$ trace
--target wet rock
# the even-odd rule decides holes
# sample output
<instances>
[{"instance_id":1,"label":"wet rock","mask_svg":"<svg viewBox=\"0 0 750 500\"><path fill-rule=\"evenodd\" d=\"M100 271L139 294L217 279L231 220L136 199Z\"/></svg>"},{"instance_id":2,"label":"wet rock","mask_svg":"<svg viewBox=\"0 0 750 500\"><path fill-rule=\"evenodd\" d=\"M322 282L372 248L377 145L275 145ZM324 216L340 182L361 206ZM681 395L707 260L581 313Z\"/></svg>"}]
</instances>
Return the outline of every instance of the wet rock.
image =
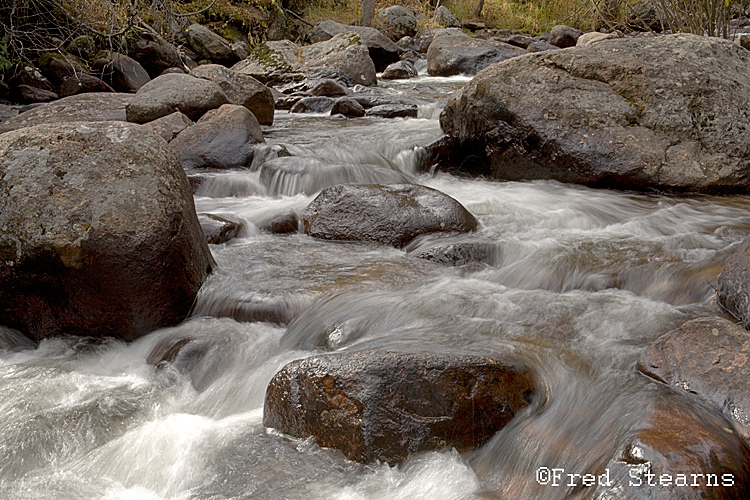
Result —
<instances>
[{"instance_id":1,"label":"wet rock","mask_svg":"<svg viewBox=\"0 0 750 500\"><path fill-rule=\"evenodd\" d=\"M720 304L735 317L739 319L744 328L750 329L750 291L747 286L750 281L750 236L747 236L742 242L733 255L729 258L717 280L717 297Z\"/></svg>"},{"instance_id":2,"label":"wet rock","mask_svg":"<svg viewBox=\"0 0 750 500\"><path fill-rule=\"evenodd\" d=\"M59 97L67 97L78 94L92 92L115 92L115 90L109 85L100 79L94 76L84 73L83 73L67 78L59 88Z\"/></svg>"},{"instance_id":3,"label":"wet rock","mask_svg":"<svg viewBox=\"0 0 750 500\"><path fill-rule=\"evenodd\" d=\"M374 242L401 248L414 238L422 234L438 232L464 232L476 230L477 221L459 202L441 192L424 186L405 184L388 185L337 185L324 189L306 209L303 216L304 230L310 236L330 240Z\"/></svg>"},{"instance_id":4,"label":"wet rock","mask_svg":"<svg viewBox=\"0 0 750 500\"><path fill-rule=\"evenodd\" d=\"M245 59L232 66L233 71L251 76L267 85L276 85L304 79L304 70L296 54L300 46L288 40L280 41L269 41L255 45L252 49L250 55Z\"/></svg>"},{"instance_id":5,"label":"wet rock","mask_svg":"<svg viewBox=\"0 0 750 500\"><path fill-rule=\"evenodd\" d=\"M264 322L282 325L288 325L307 304L309 300L295 296L266 296L255 293L241 293L234 292L222 297L218 297L209 302L198 304L194 312L195 316L208 316L218 318L230 318L238 322Z\"/></svg>"},{"instance_id":6,"label":"wet rock","mask_svg":"<svg viewBox=\"0 0 750 500\"><path fill-rule=\"evenodd\" d=\"M258 122L254 115L245 107L226 103L218 109L207 114L192 126L179 133L170 144L178 153L185 169L210 168L227 169L249 167L254 156L255 144L265 142Z\"/></svg>"},{"instance_id":7,"label":"wet rock","mask_svg":"<svg viewBox=\"0 0 750 500\"><path fill-rule=\"evenodd\" d=\"M305 97L296 102L291 109L291 113L325 113L332 109L334 101L331 97Z\"/></svg>"},{"instance_id":8,"label":"wet rock","mask_svg":"<svg viewBox=\"0 0 750 500\"><path fill-rule=\"evenodd\" d=\"M332 39L337 35L352 33L357 35L360 42L367 47L369 56L374 64L377 71L381 71L389 64L399 60L399 50L396 44L381 32L374 28L362 26L351 26L335 22L336 21L327 20L316 24L308 34L308 38L313 44L323 41Z\"/></svg>"},{"instance_id":9,"label":"wet rock","mask_svg":"<svg viewBox=\"0 0 750 500\"><path fill-rule=\"evenodd\" d=\"M659 189L682 192L747 192L750 188L750 116L734 111L747 108L750 91L750 53L722 39L682 34L661 37L606 40L592 45L529 55L487 68L450 99L439 119L455 150L462 149L474 157L485 156L490 177L509 180L548 179L619 189Z\"/></svg>"},{"instance_id":10,"label":"wet rock","mask_svg":"<svg viewBox=\"0 0 750 500\"><path fill-rule=\"evenodd\" d=\"M441 26L449 28L460 28L461 24L460 22L452 12L445 6L441 4L435 11L433 18L436 23Z\"/></svg>"},{"instance_id":11,"label":"wet rock","mask_svg":"<svg viewBox=\"0 0 750 500\"><path fill-rule=\"evenodd\" d=\"M122 92L135 92L151 80L145 69L135 60L123 54L115 52L101 52L93 62L92 66L105 82L111 86L117 91Z\"/></svg>"},{"instance_id":12,"label":"wet rock","mask_svg":"<svg viewBox=\"0 0 750 500\"><path fill-rule=\"evenodd\" d=\"M347 95L347 91L346 87L331 79L324 79L310 89L309 93L315 96L338 97Z\"/></svg>"},{"instance_id":13,"label":"wet rock","mask_svg":"<svg viewBox=\"0 0 750 500\"><path fill-rule=\"evenodd\" d=\"M409 455L422 451L450 448L463 452L472 450L488 439L528 405L536 389L535 379L527 370L484 357L436 354L399 353L382 351L322 355L292 362L275 375L267 387L263 424L296 437L314 437L320 446L340 450L350 459L359 462L383 461L393 465L404 461Z\"/></svg>"},{"instance_id":14,"label":"wet rock","mask_svg":"<svg viewBox=\"0 0 750 500\"><path fill-rule=\"evenodd\" d=\"M145 124L144 126L158 133L165 141L170 142L183 130L194 124L186 115L176 110L173 114L167 115Z\"/></svg>"},{"instance_id":15,"label":"wet rock","mask_svg":"<svg viewBox=\"0 0 750 500\"><path fill-rule=\"evenodd\" d=\"M433 29L420 32L415 38L415 43L418 47L419 52L423 53L427 53L430 46L435 39L444 36L458 36L468 38L472 38L459 28L443 28L441 29Z\"/></svg>"},{"instance_id":16,"label":"wet rock","mask_svg":"<svg viewBox=\"0 0 750 500\"><path fill-rule=\"evenodd\" d=\"M218 64L231 65L239 61L232 48L230 43L226 39L215 33L205 26L198 24L192 24L185 30L185 37L193 50L201 57Z\"/></svg>"},{"instance_id":17,"label":"wet rock","mask_svg":"<svg viewBox=\"0 0 750 500\"><path fill-rule=\"evenodd\" d=\"M58 94L54 92L26 85L19 85L16 90L17 98L23 103L44 103L53 101L59 98Z\"/></svg>"},{"instance_id":18,"label":"wet rock","mask_svg":"<svg viewBox=\"0 0 750 500\"><path fill-rule=\"evenodd\" d=\"M404 7L399 5L395 5L381 10L378 14L378 18L384 27L384 33L392 40L397 41L406 36L412 36L416 33L417 23L416 17L411 11Z\"/></svg>"},{"instance_id":19,"label":"wet rock","mask_svg":"<svg viewBox=\"0 0 750 500\"><path fill-rule=\"evenodd\" d=\"M385 118L416 118L418 115L418 108L416 105L402 104L385 104L381 105L378 105L371 108L366 111L366 116L371 116Z\"/></svg>"},{"instance_id":20,"label":"wet rock","mask_svg":"<svg viewBox=\"0 0 750 500\"><path fill-rule=\"evenodd\" d=\"M697 394L712 403L736 421L742 435L747 441L750 436L750 367L747 363L750 352L750 332L738 325L717 316L692 320L660 337L641 354L637 367L643 373L657 380Z\"/></svg>"},{"instance_id":21,"label":"wet rock","mask_svg":"<svg viewBox=\"0 0 750 500\"><path fill-rule=\"evenodd\" d=\"M413 78L417 76L418 72L412 63L408 61L402 60L388 66L384 71L381 78L385 80L404 79Z\"/></svg>"},{"instance_id":22,"label":"wet rock","mask_svg":"<svg viewBox=\"0 0 750 500\"><path fill-rule=\"evenodd\" d=\"M285 96L279 97L275 99L275 109L282 110L290 110L298 102L302 99L309 96L305 95L295 95Z\"/></svg>"},{"instance_id":23,"label":"wet rock","mask_svg":"<svg viewBox=\"0 0 750 500\"><path fill-rule=\"evenodd\" d=\"M399 105L404 104L400 98L381 95L361 94L355 94L351 97L366 110L377 106L386 105Z\"/></svg>"},{"instance_id":24,"label":"wet rock","mask_svg":"<svg viewBox=\"0 0 750 500\"><path fill-rule=\"evenodd\" d=\"M0 353L4 351L16 351L36 348L37 344L17 330L0 326Z\"/></svg>"},{"instance_id":25,"label":"wet rock","mask_svg":"<svg viewBox=\"0 0 750 500\"><path fill-rule=\"evenodd\" d=\"M136 27L128 31L126 35L128 56L139 62L152 79L161 75L165 71L171 68L182 68L183 64L179 54L175 48L153 30Z\"/></svg>"},{"instance_id":26,"label":"wet rock","mask_svg":"<svg viewBox=\"0 0 750 500\"><path fill-rule=\"evenodd\" d=\"M501 42L496 42L489 40L479 40L468 37L442 36L433 41L427 53L428 73L433 76L448 76L460 74L475 74L491 64L522 55L527 53L523 49Z\"/></svg>"},{"instance_id":27,"label":"wet rock","mask_svg":"<svg viewBox=\"0 0 750 500\"><path fill-rule=\"evenodd\" d=\"M55 123L89 121L126 121L125 107L133 99L133 94L113 93L86 93L72 96L39 106L0 123L0 134L13 130L45 123Z\"/></svg>"},{"instance_id":28,"label":"wet rock","mask_svg":"<svg viewBox=\"0 0 750 500\"><path fill-rule=\"evenodd\" d=\"M342 97L335 101L331 110L331 115L339 114L348 117L361 117L365 115L365 110L354 98L348 97Z\"/></svg>"},{"instance_id":29,"label":"wet rock","mask_svg":"<svg viewBox=\"0 0 750 500\"><path fill-rule=\"evenodd\" d=\"M53 89L57 89L66 79L77 74L89 72L85 62L70 54L64 54L48 52L41 55L38 62L39 68L41 72L53 85Z\"/></svg>"},{"instance_id":30,"label":"wet rock","mask_svg":"<svg viewBox=\"0 0 750 500\"><path fill-rule=\"evenodd\" d=\"M131 341L156 329L181 322L188 314L200 287L214 264L198 222L188 181L175 153L156 133L138 125L122 122L70 122L29 127L0 135L0 202L4 207L0 215L0 322L37 340L58 335L109 336Z\"/></svg>"},{"instance_id":31,"label":"wet rock","mask_svg":"<svg viewBox=\"0 0 750 500\"><path fill-rule=\"evenodd\" d=\"M298 214L292 211L279 214L261 225L260 229L276 234L290 234L299 232L300 224L300 220Z\"/></svg>"},{"instance_id":32,"label":"wet rock","mask_svg":"<svg viewBox=\"0 0 750 500\"><path fill-rule=\"evenodd\" d=\"M495 265L500 259L500 250L495 244L479 242L458 242L456 243L439 244L425 248L423 246L410 252L415 257L450 266L463 266L473 264L484 264Z\"/></svg>"},{"instance_id":33,"label":"wet rock","mask_svg":"<svg viewBox=\"0 0 750 500\"><path fill-rule=\"evenodd\" d=\"M601 498L666 500L675 498L706 499L745 499L750 491L750 451L747 446L720 415L688 395L665 390L658 395L645 420L624 437L617 452L596 474L608 473L601 484L593 484L584 498L589 499ZM577 483L583 487L582 479Z\"/></svg>"},{"instance_id":34,"label":"wet rock","mask_svg":"<svg viewBox=\"0 0 750 500\"><path fill-rule=\"evenodd\" d=\"M359 84L367 86L376 84L376 77L375 66L368 53L368 49L360 41L358 35L348 32L339 34L328 40L312 44L301 49L301 58L305 64L305 70L309 78L317 78L322 79L327 78L341 80L349 86Z\"/></svg>"},{"instance_id":35,"label":"wet rock","mask_svg":"<svg viewBox=\"0 0 750 500\"><path fill-rule=\"evenodd\" d=\"M228 98L217 84L208 80L180 74L167 74L156 78L140 88L126 108L128 122L146 123L179 110L188 116L193 121L197 120L206 112L229 102Z\"/></svg>"},{"instance_id":36,"label":"wet rock","mask_svg":"<svg viewBox=\"0 0 750 500\"><path fill-rule=\"evenodd\" d=\"M231 103L245 107L253 113L261 125L272 125L274 116L274 99L270 89L251 76L235 72L221 65L211 64L197 67L190 72L191 76L208 80L217 84L225 94Z\"/></svg>"},{"instance_id":37,"label":"wet rock","mask_svg":"<svg viewBox=\"0 0 750 500\"><path fill-rule=\"evenodd\" d=\"M197 215L204 235L208 244L221 244L235 238L238 234L242 227L241 223L234 222L214 214L204 213Z\"/></svg>"},{"instance_id":38,"label":"wet rock","mask_svg":"<svg viewBox=\"0 0 750 500\"><path fill-rule=\"evenodd\" d=\"M579 37L582 35L582 31L565 25L558 25L553 27L550 31L549 37L547 41L550 44L561 48L565 48L575 46Z\"/></svg>"}]
</instances>

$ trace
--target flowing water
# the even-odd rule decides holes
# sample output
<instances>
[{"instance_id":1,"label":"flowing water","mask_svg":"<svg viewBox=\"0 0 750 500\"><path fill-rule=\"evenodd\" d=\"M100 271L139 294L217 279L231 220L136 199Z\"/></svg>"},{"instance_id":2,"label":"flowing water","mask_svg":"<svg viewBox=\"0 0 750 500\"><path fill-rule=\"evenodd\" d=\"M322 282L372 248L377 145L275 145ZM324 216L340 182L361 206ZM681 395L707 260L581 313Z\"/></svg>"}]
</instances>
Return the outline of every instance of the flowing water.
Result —
<instances>
[{"instance_id":1,"label":"flowing water","mask_svg":"<svg viewBox=\"0 0 750 500\"><path fill-rule=\"evenodd\" d=\"M245 224L239 238L210 248L219 266L202 290L191 318L176 327L157 331L131 344L64 338L45 340L37 348L0 353L0 499L307 499L555 499L570 493L560 488L540 489L533 478L539 466L586 472L605 462L659 392L658 385L634 371L637 357L658 336L692 318L721 313L713 302L713 285L722 265L750 229L750 197L674 197L588 189L554 182L501 182L414 173L420 148L441 136L437 117L448 96L468 79L421 78L382 86L382 91L419 103L419 119L341 119L320 115L292 115L279 111L251 170L206 174L195 198L198 211L216 214ZM293 439L262 426L263 399L268 380L287 362L319 352L370 348L479 354L522 361L537 373L542 391L533 404L477 452L463 456L449 450L420 454L398 467L356 464L307 440ZM451 268L415 257L415 250L431 246L424 238L405 251L373 245L319 241L301 234L273 235L259 228L278 215L302 211L322 187L343 182L417 182L453 195L481 221L479 231L449 241L483 242L493 249L487 263ZM204 354L158 371L146 361L157 345L191 337ZM252 320L259 311L286 325Z\"/></svg>"}]
</instances>

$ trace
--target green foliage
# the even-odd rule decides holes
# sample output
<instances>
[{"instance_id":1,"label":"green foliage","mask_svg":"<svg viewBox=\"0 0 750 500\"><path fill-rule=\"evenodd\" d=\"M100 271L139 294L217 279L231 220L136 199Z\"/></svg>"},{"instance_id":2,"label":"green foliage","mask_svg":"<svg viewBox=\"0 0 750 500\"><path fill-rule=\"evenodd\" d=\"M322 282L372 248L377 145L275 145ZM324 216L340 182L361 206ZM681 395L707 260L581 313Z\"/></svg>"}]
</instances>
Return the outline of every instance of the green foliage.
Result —
<instances>
[{"instance_id":1,"label":"green foliage","mask_svg":"<svg viewBox=\"0 0 750 500\"><path fill-rule=\"evenodd\" d=\"M10 60L10 56L5 45L0 44L0 73L4 72L12 68L14 64Z\"/></svg>"}]
</instances>

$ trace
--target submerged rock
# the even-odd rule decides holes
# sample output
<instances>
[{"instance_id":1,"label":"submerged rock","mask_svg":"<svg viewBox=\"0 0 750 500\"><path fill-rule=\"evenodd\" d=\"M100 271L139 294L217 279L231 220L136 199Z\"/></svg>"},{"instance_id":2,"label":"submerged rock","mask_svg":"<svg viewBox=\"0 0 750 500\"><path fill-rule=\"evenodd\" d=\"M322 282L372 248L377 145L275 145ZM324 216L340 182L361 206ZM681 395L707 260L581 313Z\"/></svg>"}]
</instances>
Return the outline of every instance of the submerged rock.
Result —
<instances>
[{"instance_id":1,"label":"submerged rock","mask_svg":"<svg viewBox=\"0 0 750 500\"><path fill-rule=\"evenodd\" d=\"M744 110L750 106L750 53L726 40L681 34L661 37L606 40L587 46L528 55L490 66L451 98L440 118L442 128L448 135L453 151L464 150L453 166L461 165L468 158L484 157L481 161L468 162L483 168L475 173L506 180L547 179L620 189L658 189L700 192L750 192L750 117Z\"/></svg>"},{"instance_id":2,"label":"submerged rock","mask_svg":"<svg viewBox=\"0 0 750 500\"><path fill-rule=\"evenodd\" d=\"M241 229L243 225L213 214L199 214L198 216L201 227L208 244L219 244L224 243L236 237Z\"/></svg>"},{"instance_id":3,"label":"submerged rock","mask_svg":"<svg viewBox=\"0 0 750 500\"><path fill-rule=\"evenodd\" d=\"M371 107L365 112L366 116L371 116L385 118L417 118L418 114L418 108L416 105L406 104L384 104Z\"/></svg>"},{"instance_id":4,"label":"submerged rock","mask_svg":"<svg viewBox=\"0 0 750 500\"><path fill-rule=\"evenodd\" d=\"M467 232L477 229L477 220L456 200L441 192L424 186L408 184L374 185L337 185L324 189L305 210L303 218L305 232L312 237L331 240L373 242L401 248L414 238L422 234L437 232Z\"/></svg>"},{"instance_id":5,"label":"submerged rock","mask_svg":"<svg viewBox=\"0 0 750 500\"><path fill-rule=\"evenodd\" d=\"M199 226L188 181L176 154L155 132L134 124L122 122L79 122L41 125L0 134L0 228L0 323L25 333L35 340L65 334L98 337L110 336L130 341L161 327L177 324L186 317L202 284L214 263Z\"/></svg>"},{"instance_id":6,"label":"submerged rock","mask_svg":"<svg viewBox=\"0 0 750 500\"><path fill-rule=\"evenodd\" d=\"M744 438L750 441L750 366L747 362L750 355L750 332L727 320L715 317L692 320L660 337L643 352L638 361L638 369L645 374L660 381L697 394L708 400L735 420Z\"/></svg>"},{"instance_id":7,"label":"submerged rock","mask_svg":"<svg viewBox=\"0 0 750 500\"><path fill-rule=\"evenodd\" d=\"M34 349L37 345L37 344L17 330L0 326L0 352L5 351L14 351L28 349Z\"/></svg>"},{"instance_id":8,"label":"submerged rock","mask_svg":"<svg viewBox=\"0 0 750 500\"><path fill-rule=\"evenodd\" d=\"M509 422L514 415L528 406L537 387L533 375L526 370L485 357L437 354L400 353L381 351L322 355L291 362L275 375L267 387L263 424L296 437L314 437L320 446L337 449L350 459L360 462L384 461L392 464L400 463L410 455L421 451L454 448L461 452L470 451L483 443Z\"/></svg>"}]
</instances>

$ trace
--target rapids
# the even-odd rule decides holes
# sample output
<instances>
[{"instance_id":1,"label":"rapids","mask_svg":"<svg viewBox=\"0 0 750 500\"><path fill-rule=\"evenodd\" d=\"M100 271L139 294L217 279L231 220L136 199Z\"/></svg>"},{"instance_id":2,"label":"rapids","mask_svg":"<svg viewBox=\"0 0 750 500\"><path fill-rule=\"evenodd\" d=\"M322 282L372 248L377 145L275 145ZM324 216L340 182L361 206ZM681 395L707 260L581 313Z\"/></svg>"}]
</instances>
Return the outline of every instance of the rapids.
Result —
<instances>
[{"instance_id":1,"label":"rapids","mask_svg":"<svg viewBox=\"0 0 750 500\"><path fill-rule=\"evenodd\" d=\"M293 115L279 110L250 170L205 173L194 200L198 211L212 213L245 224L239 238L210 248L219 266L202 290L191 317L179 326L157 331L131 344L64 338L44 340L37 348L0 353L0 498L23 500L302 499L306 500L455 499L506 498L537 500L564 498L568 490L537 487L533 475L540 466L587 472L611 455L621 436L638 423L641 410L658 392L655 383L634 371L638 354L661 334L697 316L720 314L711 289L723 264L750 229L750 197L684 197L595 190L552 182L499 182L415 173L421 147L441 137L437 118L449 95L469 79L419 77L410 81L381 83L378 91L401 96L419 104L419 119L343 119L322 115ZM322 351L369 348L480 354L520 361L534 368L543 389L534 404L474 454L463 456L448 450L417 455L399 467L356 464L307 440L292 439L261 426L266 383L286 362ZM274 235L258 229L278 214L301 212L322 187L343 182L416 182L441 190L463 203L480 221L481 229L458 240L489 243L496 249L490 264L448 267L414 257L409 251L431 244L423 239L406 251L371 245L318 241L302 234ZM152 349L165 340L189 336L209 346L189 377L173 367L157 370L146 361ZM288 325L252 321L252 308L267 307L290 321Z\"/></svg>"}]
</instances>

